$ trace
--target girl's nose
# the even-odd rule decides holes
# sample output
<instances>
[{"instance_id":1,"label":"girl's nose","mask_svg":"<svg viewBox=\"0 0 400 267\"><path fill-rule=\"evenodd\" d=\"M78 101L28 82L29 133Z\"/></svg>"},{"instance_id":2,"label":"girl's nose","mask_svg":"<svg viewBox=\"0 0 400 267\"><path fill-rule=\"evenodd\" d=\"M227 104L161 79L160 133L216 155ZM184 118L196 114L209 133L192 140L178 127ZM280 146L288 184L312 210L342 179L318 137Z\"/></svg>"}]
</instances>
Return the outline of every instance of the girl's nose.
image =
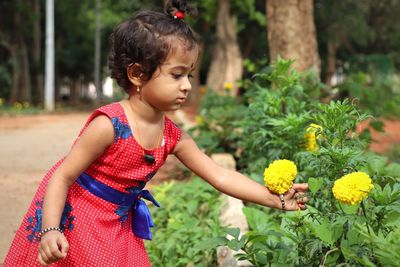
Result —
<instances>
[{"instance_id":1,"label":"girl's nose","mask_svg":"<svg viewBox=\"0 0 400 267\"><path fill-rule=\"evenodd\" d=\"M190 91L192 88L191 81L190 83L189 77L186 77L183 82L181 86L181 90L186 91Z\"/></svg>"}]
</instances>

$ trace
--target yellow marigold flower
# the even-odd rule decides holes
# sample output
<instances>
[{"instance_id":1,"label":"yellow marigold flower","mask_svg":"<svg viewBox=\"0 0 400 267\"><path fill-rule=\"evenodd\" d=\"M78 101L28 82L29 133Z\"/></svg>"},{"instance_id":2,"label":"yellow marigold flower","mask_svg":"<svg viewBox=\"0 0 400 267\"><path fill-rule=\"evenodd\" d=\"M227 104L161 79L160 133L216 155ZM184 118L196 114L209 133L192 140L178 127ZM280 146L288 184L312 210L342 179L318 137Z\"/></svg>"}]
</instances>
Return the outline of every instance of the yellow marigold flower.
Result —
<instances>
[{"instance_id":1,"label":"yellow marigold flower","mask_svg":"<svg viewBox=\"0 0 400 267\"><path fill-rule=\"evenodd\" d=\"M25 101L26 102L23 102L22 106L23 104L23 108L29 108L30 106L29 102Z\"/></svg>"},{"instance_id":2,"label":"yellow marigold flower","mask_svg":"<svg viewBox=\"0 0 400 267\"><path fill-rule=\"evenodd\" d=\"M195 119L196 124L198 125L202 125L204 122L204 118L201 116L196 116Z\"/></svg>"},{"instance_id":3,"label":"yellow marigold flower","mask_svg":"<svg viewBox=\"0 0 400 267\"><path fill-rule=\"evenodd\" d=\"M233 89L234 86L233 83L229 82L225 82L224 85L224 89L229 91Z\"/></svg>"},{"instance_id":4,"label":"yellow marigold flower","mask_svg":"<svg viewBox=\"0 0 400 267\"><path fill-rule=\"evenodd\" d=\"M333 194L336 199L342 203L346 204L351 205L359 204L363 199L365 199L374 186L373 187L372 181L368 174L361 172L355 172L346 175L335 181L332 190Z\"/></svg>"},{"instance_id":5,"label":"yellow marigold flower","mask_svg":"<svg viewBox=\"0 0 400 267\"><path fill-rule=\"evenodd\" d=\"M316 132L318 131L322 131L323 129L322 127L316 124L312 123L306 130L306 135L305 133L304 137L306 141L305 144L305 148L307 151L314 152L319 148L316 140L320 138L321 138L321 136L320 134L317 138L316 136Z\"/></svg>"},{"instance_id":6,"label":"yellow marigold flower","mask_svg":"<svg viewBox=\"0 0 400 267\"><path fill-rule=\"evenodd\" d=\"M269 190L275 193L280 194L284 194L292 187L294 178L297 174L297 169L296 165L292 161L284 159L285 160L275 160L265 169L264 174L264 180L265 184Z\"/></svg>"},{"instance_id":7,"label":"yellow marigold flower","mask_svg":"<svg viewBox=\"0 0 400 267\"><path fill-rule=\"evenodd\" d=\"M23 106L20 102L14 102L13 104L13 108L17 110L18 111L22 110Z\"/></svg>"}]
</instances>

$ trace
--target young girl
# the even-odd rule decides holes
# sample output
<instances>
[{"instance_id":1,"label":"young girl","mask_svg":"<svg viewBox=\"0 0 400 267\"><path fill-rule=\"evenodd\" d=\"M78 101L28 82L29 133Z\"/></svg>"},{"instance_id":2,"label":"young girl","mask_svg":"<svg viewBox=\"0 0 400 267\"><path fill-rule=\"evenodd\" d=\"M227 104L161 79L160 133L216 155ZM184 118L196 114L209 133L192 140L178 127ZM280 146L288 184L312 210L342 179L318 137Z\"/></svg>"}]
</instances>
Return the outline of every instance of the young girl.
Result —
<instances>
[{"instance_id":1,"label":"young girl","mask_svg":"<svg viewBox=\"0 0 400 267\"><path fill-rule=\"evenodd\" d=\"M294 184L291 190L283 197L273 194L264 186L238 173L220 167L198 148L192 138L165 116L164 112L177 110L185 101L191 89L190 78L199 53L199 47L195 34L183 19L192 10L185 1L173 0L168 3L165 13L143 11L118 26L111 36L112 46L109 63L112 75L118 83L129 95L128 99L99 108L91 115L68 155L53 166L44 178L17 233L3 266L33 266L54 264L54 266L150 266L142 239L151 239L150 229L153 225L146 205L142 198L149 200L158 206L157 202L144 187L164 162L169 154L173 154L190 169L221 192L243 200L274 208L289 210L305 209L306 197L295 201L295 195L307 191L307 184Z\"/></svg>"}]
</instances>

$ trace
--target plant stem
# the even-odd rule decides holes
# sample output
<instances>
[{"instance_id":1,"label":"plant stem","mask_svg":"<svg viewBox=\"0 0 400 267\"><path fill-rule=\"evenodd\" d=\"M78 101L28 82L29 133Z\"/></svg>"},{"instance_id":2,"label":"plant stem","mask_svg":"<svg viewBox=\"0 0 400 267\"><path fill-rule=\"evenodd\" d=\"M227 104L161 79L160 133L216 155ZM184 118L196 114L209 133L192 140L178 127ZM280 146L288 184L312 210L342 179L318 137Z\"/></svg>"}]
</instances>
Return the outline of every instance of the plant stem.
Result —
<instances>
[{"instance_id":1,"label":"plant stem","mask_svg":"<svg viewBox=\"0 0 400 267\"><path fill-rule=\"evenodd\" d=\"M370 234L370 230L368 222L368 218L366 212L364 203L362 200L361 205L361 206L365 219L366 217L366 224L368 233Z\"/></svg>"},{"instance_id":2,"label":"plant stem","mask_svg":"<svg viewBox=\"0 0 400 267\"><path fill-rule=\"evenodd\" d=\"M340 210L344 213L342 214L346 214L343 209L340 202L338 203Z\"/></svg>"},{"instance_id":3,"label":"plant stem","mask_svg":"<svg viewBox=\"0 0 400 267\"><path fill-rule=\"evenodd\" d=\"M334 252L339 250L339 249L335 247L336 248L334 248L330 250L325 254L322 262L320 266L319 264L320 267L324 267L327 259L328 255Z\"/></svg>"}]
</instances>

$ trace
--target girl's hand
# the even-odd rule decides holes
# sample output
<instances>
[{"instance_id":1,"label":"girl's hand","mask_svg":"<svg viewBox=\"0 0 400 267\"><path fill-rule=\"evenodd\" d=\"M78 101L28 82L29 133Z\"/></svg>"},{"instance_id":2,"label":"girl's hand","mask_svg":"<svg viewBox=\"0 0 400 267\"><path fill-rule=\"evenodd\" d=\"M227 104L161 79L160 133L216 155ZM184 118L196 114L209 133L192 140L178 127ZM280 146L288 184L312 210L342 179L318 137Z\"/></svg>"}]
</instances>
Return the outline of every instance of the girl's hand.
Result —
<instances>
[{"instance_id":1,"label":"girl's hand","mask_svg":"<svg viewBox=\"0 0 400 267\"><path fill-rule=\"evenodd\" d=\"M307 208L306 204L309 200L307 196L308 185L307 183L304 183L300 184L293 184L292 188L284 195L285 203L285 210L292 211L299 210L299 209L303 210Z\"/></svg>"},{"instance_id":2,"label":"girl's hand","mask_svg":"<svg viewBox=\"0 0 400 267\"><path fill-rule=\"evenodd\" d=\"M69 245L64 235L57 231L50 231L43 235L40 242L39 247L38 256L38 260L41 265L46 266L66 257L69 247Z\"/></svg>"}]
</instances>

